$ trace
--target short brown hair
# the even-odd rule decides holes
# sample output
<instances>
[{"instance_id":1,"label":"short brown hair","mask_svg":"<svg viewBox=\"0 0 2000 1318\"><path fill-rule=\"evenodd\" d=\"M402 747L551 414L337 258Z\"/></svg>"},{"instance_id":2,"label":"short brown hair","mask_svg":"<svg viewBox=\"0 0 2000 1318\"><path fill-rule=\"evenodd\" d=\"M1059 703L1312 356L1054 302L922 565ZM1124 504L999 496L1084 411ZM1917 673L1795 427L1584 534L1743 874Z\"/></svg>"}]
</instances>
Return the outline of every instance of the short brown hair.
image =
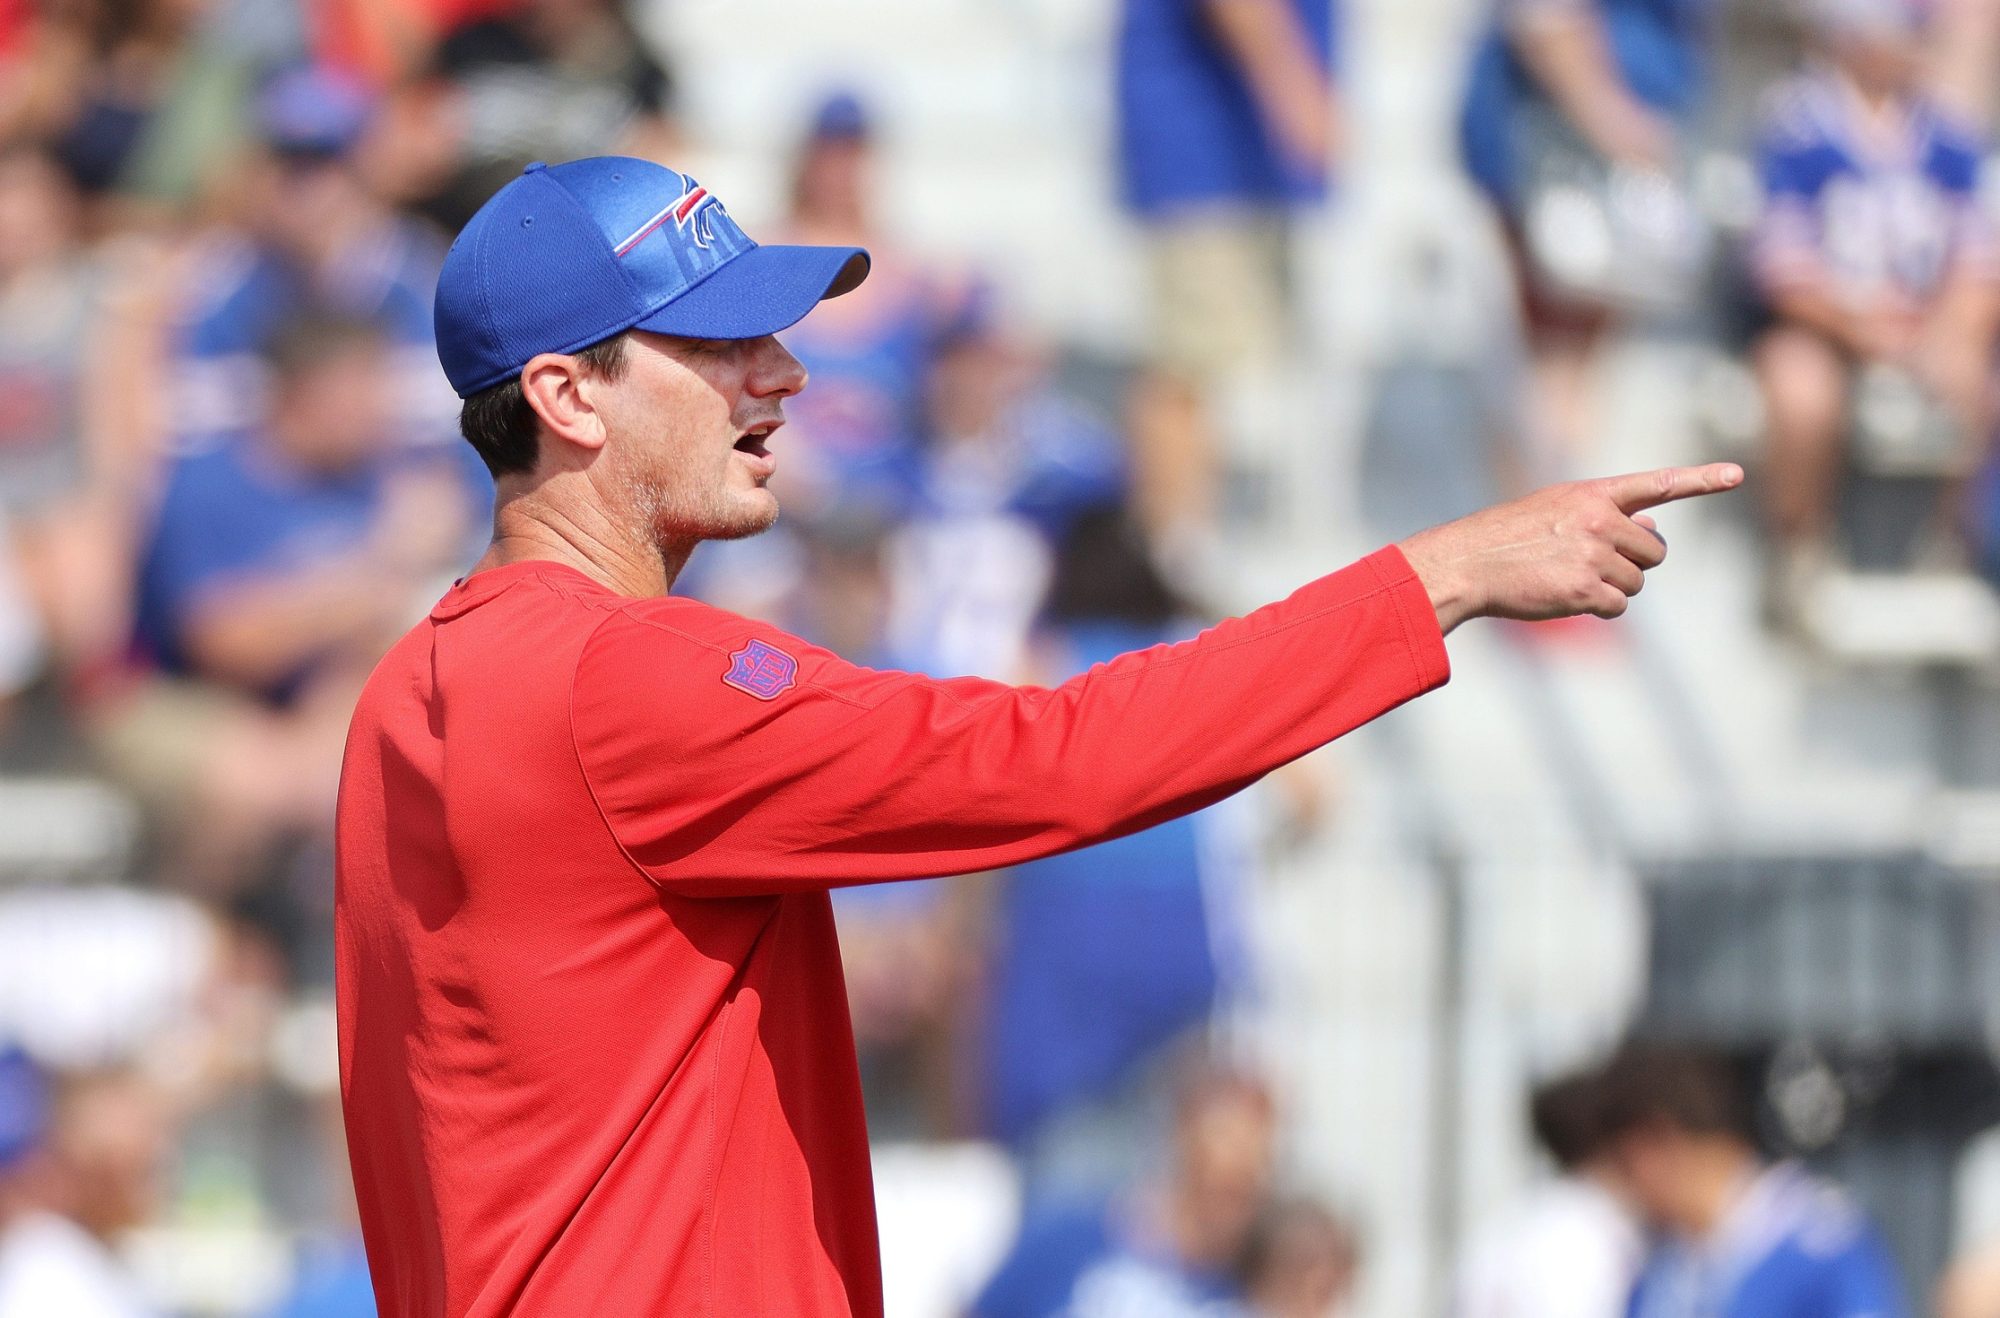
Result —
<instances>
[{"instance_id":1,"label":"short brown hair","mask_svg":"<svg viewBox=\"0 0 2000 1318\"><path fill-rule=\"evenodd\" d=\"M379 320L320 305L307 306L280 325L261 345L261 354L273 380L281 387L308 373L321 362L347 351L383 350L389 343L387 331Z\"/></svg>"},{"instance_id":2,"label":"short brown hair","mask_svg":"<svg viewBox=\"0 0 2000 1318\"><path fill-rule=\"evenodd\" d=\"M1664 1124L1693 1135L1728 1136L1748 1142L1754 1140L1754 1115L1738 1069L1726 1055L1712 1049L1673 1041L1635 1040L1626 1044L1605 1067L1604 1133L1611 1139L1621 1138L1642 1126Z\"/></svg>"},{"instance_id":3,"label":"short brown hair","mask_svg":"<svg viewBox=\"0 0 2000 1318\"><path fill-rule=\"evenodd\" d=\"M518 373L465 399L460 414L460 431L495 477L532 471L537 461L539 420L526 400ZM611 382L621 378L626 366L626 334L619 333L572 354L587 371Z\"/></svg>"},{"instance_id":4,"label":"short brown hair","mask_svg":"<svg viewBox=\"0 0 2000 1318\"><path fill-rule=\"evenodd\" d=\"M1562 1076L1539 1085L1531 1094L1529 1106L1530 1125L1536 1141L1564 1172L1571 1172L1589 1162L1604 1150L1609 1113L1608 1083L1602 1071L1585 1071Z\"/></svg>"}]
</instances>

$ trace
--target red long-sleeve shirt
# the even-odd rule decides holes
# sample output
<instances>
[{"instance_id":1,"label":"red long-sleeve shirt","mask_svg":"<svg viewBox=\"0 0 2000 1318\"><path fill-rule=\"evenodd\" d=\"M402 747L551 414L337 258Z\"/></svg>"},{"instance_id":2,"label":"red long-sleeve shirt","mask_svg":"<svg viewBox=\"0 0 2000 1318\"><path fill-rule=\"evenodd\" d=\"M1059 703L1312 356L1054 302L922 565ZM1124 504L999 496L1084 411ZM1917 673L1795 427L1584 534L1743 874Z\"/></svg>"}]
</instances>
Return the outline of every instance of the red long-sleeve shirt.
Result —
<instances>
[{"instance_id":1,"label":"red long-sleeve shirt","mask_svg":"<svg viewBox=\"0 0 2000 1318\"><path fill-rule=\"evenodd\" d=\"M868 671L766 626L680 598L626 599L555 563L527 562L478 573L456 587L385 658L363 692L348 739L338 814L337 966L343 1100L367 1249L384 1318L478 1315L879 1314L882 1294L864 1117L828 887L993 868L1126 833L1203 806L1447 679L1448 662L1427 593L1391 548L1189 642L1127 655L1052 690Z\"/></svg>"}]
</instances>

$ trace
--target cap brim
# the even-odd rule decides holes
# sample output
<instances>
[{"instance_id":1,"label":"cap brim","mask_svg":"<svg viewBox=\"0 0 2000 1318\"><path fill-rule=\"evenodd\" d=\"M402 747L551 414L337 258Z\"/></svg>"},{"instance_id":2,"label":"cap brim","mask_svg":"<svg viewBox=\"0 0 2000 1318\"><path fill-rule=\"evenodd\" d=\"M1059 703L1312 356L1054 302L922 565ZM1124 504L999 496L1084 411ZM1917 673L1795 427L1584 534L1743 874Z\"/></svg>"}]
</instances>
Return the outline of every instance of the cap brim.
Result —
<instances>
[{"instance_id":1,"label":"cap brim","mask_svg":"<svg viewBox=\"0 0 2000 1318\"><path fill-rule=\"evenodd\" d=\"M866 279L870 266L870 255L861 248L810 246L758 246L735 257L682 296L636 322L632 328L683 337L711 339L749 339L777 333L799 322L822 300L851 291Z\"/></svg>"}]
</instances>

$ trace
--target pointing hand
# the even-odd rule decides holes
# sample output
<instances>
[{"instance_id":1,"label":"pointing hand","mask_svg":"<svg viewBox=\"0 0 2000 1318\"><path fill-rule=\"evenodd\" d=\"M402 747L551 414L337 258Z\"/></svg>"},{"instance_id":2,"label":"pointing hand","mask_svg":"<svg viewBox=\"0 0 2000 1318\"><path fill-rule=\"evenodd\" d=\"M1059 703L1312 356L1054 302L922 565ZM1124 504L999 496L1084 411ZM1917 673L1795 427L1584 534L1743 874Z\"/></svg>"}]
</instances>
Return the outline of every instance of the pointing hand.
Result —
<instances>
[{"instance_id":1,"label":"pointing hand","mask_svg":"<svg viewBox=\"0 0 2000 1318\"><path fill-rule=\"evenodd\" d=\"M1643 589L1645 571L1662 563L1667 546L1645 509L1672 501L1730 490L1742 483L1743 471L1732 463L1675 468L1556 485L1412 536L1399 546L1425 586L1445 632L1472 616L1489 616L1535 621L1587 614L1611 619L1623 614L1630 598Z\"/></svg>"}]
</instances>

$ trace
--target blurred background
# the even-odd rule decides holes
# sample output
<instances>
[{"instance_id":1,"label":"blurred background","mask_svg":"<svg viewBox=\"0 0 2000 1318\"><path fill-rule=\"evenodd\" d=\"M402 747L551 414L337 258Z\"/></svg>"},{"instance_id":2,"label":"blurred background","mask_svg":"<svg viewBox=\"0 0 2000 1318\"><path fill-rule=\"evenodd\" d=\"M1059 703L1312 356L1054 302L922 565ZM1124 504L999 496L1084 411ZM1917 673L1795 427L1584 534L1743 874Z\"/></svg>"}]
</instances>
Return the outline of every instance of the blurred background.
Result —
<instances>
[{"instance_id":1,"label":"blurred background","mask_svg":"<svg viewBox=\"0 0 2000 1318\"><path fill-rule=\"evenodd\" d=\"M1003 874L841 893L837 900L876 1153L890 1313L1541 1318L2000 1317L2000 465L1994 458L2000 0L0 0L0 1318L372 1314L339 1131L330 976L331 802L350 699L374 660L480 552L492 499L432 353L429 299L448 235L526 161L626 151L692 172L759 238L867 244L875 276L786 336L813 376L781 437L780 529L699 554L679 589L783 625L865 663L1054 683L1120 651L1185 636L1414 530L1552 479L1727 457L1748 467L1744 492L1662 514L1674 558L1624 621L1464 628L1450 686L1191 820Z\"/></svg>"}]
</instances>

